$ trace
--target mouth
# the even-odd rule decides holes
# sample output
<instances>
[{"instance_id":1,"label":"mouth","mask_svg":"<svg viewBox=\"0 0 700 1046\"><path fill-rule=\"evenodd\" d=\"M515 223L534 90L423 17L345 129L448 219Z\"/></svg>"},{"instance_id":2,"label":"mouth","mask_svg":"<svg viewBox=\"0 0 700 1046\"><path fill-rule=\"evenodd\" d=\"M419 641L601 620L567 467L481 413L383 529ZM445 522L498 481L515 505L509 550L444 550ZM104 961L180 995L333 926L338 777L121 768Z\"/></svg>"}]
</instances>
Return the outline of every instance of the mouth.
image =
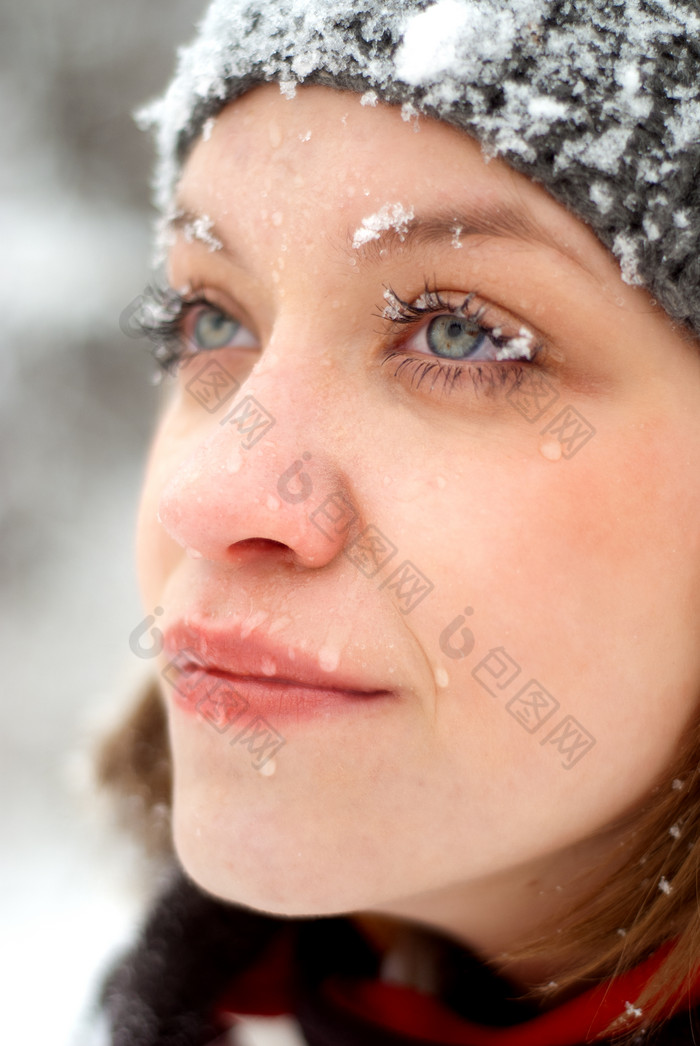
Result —
<instances>
[{"instance_id":1,"label":"mouth","mask_svg":"<svg viewBox=\"0 0 700 1046\"><path fill-rule=\"evenodd\" d=\"M340 670L341 651L320 650L312 654L298 645L279 644L259 631L243 638L240 628L202 626L181 622L166 630L164 648L169 661L162 673L173 690L173 699L182 709L201 714L221 730L244 718L296 719L342 712L395 696L395 692L352 670Z\"/></svg>"}]
</instances>

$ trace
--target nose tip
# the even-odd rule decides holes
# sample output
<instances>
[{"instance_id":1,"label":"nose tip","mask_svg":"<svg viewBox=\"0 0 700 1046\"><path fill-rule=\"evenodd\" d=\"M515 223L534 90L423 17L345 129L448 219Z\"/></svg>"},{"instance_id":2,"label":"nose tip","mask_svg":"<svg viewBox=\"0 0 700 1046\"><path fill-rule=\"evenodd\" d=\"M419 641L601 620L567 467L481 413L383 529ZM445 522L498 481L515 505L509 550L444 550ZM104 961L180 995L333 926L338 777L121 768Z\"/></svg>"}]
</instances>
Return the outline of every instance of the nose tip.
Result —
<instances>
[{"instance_id":1,"label":"nose tip","mask_svg":"<svg viewBox=\"0 0 700 1046\"><path fill-rule=\"evenodd\" d=\"M206 440L185 460L181 462L163 488L159 504L159 521L169 534L191 557L239 565L256 558L273 556L299 567L319 567L333 559L344 546L347 527L340 531L319 525L318 510L341 495L347 505L349 500L337 473L321 452L298 451L287 441L276 440L274 444L256 446L247 451L232 445L232 434L224 429ZM231 453L239 451L236 470L229 469Z\"/></svg>"}]
</instances>

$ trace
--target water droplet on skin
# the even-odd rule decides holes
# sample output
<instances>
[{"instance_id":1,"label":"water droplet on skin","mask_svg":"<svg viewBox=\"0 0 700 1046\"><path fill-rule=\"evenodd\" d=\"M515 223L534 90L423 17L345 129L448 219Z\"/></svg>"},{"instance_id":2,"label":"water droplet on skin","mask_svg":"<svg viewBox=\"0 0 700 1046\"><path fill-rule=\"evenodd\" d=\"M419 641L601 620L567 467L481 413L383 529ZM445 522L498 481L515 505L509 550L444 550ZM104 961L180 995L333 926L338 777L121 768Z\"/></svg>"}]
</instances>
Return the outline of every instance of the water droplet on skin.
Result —
<instances>
[{"instance_id":1,"label":"water droplet on skin","mask_svg":"<svg viewBox=\"0 0 700 1046\"><path fill-rule=\"evenodd\" d=\"M250 614L245 621L241 629L241 638L245 639L252 631L266 621L268 617L268 612L261 610Z\"/></svg>"},{"instance_id":2,"label":"water droplet on skin","mask_svg":"<svg viewBox=\"0 0 700 1046\"><path fill-rule=\"evenodd\" d=\"M449 678L448 674L444 668L440 667L434 670L434 674L436 683L439 688L446 688L449 684Z\"/></svg>"},{"instance_id":3,"label":"water droplet on skin","mask_svg":"<svg viewBox=\"0 0 700 1046\"><path fill-rule=\"evenodd\" d=\"M276 632L290 624L292 619L286 615L273 621L268 630L268 634L272 634Z\"/></svg>"},{"instance_id":4,"label":"water droplet on skin","mask_svg":"<svg viewBox=\"0 0 700 1046\"><path fill-rule=\"evenodd\" d=\"M278 510L280 506L280 502L273 494L268 494L266 501L267 507L272 511Z\"/></svg>"},{"instance_id":5,"label":"water droplet on skin","mask_svg":"<svg viewBox=\"0 0 700 1046\"><path fill-rule=\"evenodd\" d=\"M239 447L234 447L229 456L226 465L227 471L232 474L238 472L242 466L243 462L243 456Z\"/></svg>"},{"instance_id":6,"label":"water droplet on skin","mask_svg":"<svg viewBox=\"0 0 700 1046\"><path fill-rule=\"evenodd\" d=\"M275 662L271 659L264 659L262 665L261 670L264 675L269 676L273 676L276 671L276 666Z\"/></svg>"},{"instance_id":7,"label":"water droplet on skin","mask_svg":"<svg viewBox=\"0 0 700 1046\"><path fill-rule=\"evenodd\" d=\"M318 658L318 664L321 669L328 672L333 672L338 666L340 658L340 654L339 650L328 647L324 647L319 651Z\"/></svg>"},{"instance_id":8,"label":"water droplet on skin","mask_svg":"<svg viewBox=\"0 0 700 1046\"><path fill-rule=\"evenodd\" d=\"M556 461L560 459L562 455L562 451L561 444L555 440L550 440L542 443L539 448L541 455L551 461Z\"/></svg>"},{"instance_id":9,"label":"water droplet on skin","mask_svg":"<svg viewBox=\"0 0 700 1046\"><path fill-rule=\"evenodd\" d=\"M272 757L258 768L258 771L262 776L269 777L275 774L276 768L276 761L274 757Z\"/></svg>"},{"instance_id":10,"label":"water droplet on skin","mask_svg":"<svg viewBox=\"0 0 700 1046\"><path fill-rule=\"evenodd\" d=\"M191 547L186 547L186 555L190 558L194 559L198 559L203 558L202 553L195 549Z\"/></svg>"}]
</instances>

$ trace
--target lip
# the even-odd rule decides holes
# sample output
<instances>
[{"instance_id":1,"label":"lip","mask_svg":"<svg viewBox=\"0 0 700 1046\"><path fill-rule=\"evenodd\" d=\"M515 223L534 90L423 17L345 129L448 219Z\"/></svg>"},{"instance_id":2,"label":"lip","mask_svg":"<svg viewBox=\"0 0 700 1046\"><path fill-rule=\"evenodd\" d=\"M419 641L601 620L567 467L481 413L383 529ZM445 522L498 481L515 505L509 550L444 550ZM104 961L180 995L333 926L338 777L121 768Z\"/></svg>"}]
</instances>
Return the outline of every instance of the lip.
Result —
<instances>
[{"instance_id":1,"label":"lip","mask_svg":"<svg viewBox=\"0 0 700 1046\"><path fill-rule=\"evenodd\" d=\"M319 663L321 654L314 656L290 644L280 645L259 630L243 638L240 627L215 627L179 622L165 631L164 650L170 661L163 675L174 686L174 695L179 704L191 711L197 710L220 725L239 719L244 710L264 715L298 718L368 704L379 698L395 696L395 692L353 672L323 669Z\"/></svg>"}]
</instances>

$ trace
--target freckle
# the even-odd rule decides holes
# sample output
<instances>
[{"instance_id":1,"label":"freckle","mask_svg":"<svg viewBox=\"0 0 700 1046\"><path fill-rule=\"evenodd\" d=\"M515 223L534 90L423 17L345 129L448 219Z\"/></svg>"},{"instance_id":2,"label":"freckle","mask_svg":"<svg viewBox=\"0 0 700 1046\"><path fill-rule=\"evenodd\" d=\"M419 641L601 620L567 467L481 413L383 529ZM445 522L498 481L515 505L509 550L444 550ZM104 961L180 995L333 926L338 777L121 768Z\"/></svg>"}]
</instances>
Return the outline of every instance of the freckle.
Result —
<instances>
[{"instance_id":1,"label":"freckle","mask_svg":"<svg viewBox=\"0 0 700 1046\"><path fill-rule=\"evenodd\" d=\"M262 766L258 768L258 771L262 776L269 777L275 774L276 768L276 761L274 757L269 758Z\"/></svg>"},{"instance_id":2,"label":"freckle","mask_svg":"<svg viewBox=\"0 0 700 1046\"><path fill-rule=\"evenodd\" d=\"M542 443L539 448L541 455L551 461L556 461L560 459L562 454L561 444L555 440L550 440Z\"/></svg>"},{"instance_id":3,"label":"freckle","mask_svg":"<svg viewBox=\"0 0 700 1046\"><path fill-rule=\"evenodd\" d=\"M268 509L273 511L279 509L280 503L278 499L274 495L268 494L266 502Z\"/></svg>"},{"instance_id":4,"label":"freckle","mask_svg":"<svg viewBox=\"0 0 700 1046\"><path fill-rule=\"evenodd\" d=\"M444 689L449 685L449 677L447 672L444 668L440 667L434 670L435 681L438 687Z\"/></svg>"}]
</instances>

